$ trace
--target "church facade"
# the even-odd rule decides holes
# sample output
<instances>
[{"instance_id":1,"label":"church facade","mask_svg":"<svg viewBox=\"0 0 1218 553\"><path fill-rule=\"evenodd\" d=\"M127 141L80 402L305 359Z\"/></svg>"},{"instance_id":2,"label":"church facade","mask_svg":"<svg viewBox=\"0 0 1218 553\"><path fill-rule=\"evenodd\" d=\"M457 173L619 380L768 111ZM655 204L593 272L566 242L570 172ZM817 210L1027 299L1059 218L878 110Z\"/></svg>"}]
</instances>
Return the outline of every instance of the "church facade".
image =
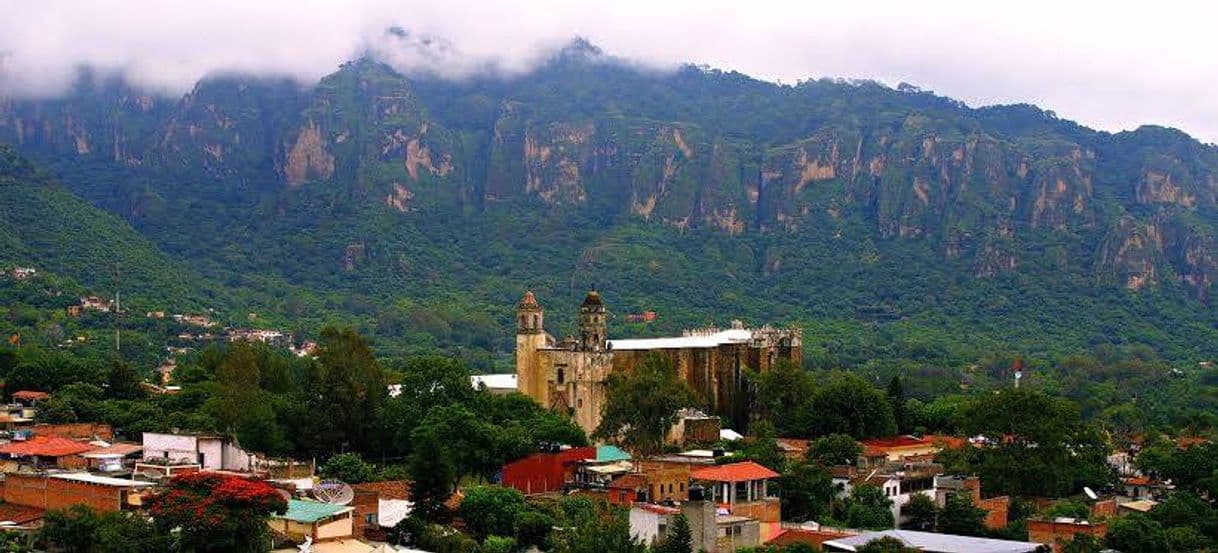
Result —
<instances>
[{"instance_id":1,"label":"church facade","mask_svg":"<svg viewBox=\"0 0 1218 553\"><path fill-rule=\"evenodd\" d=\"M679 377L727 424L743 429L748 422L749 394L744 376L746 369L764 372L782 359L799 364L802 358L801 328L747 328L736 320L729 329L711 328L688 330L678 337L614 340L608 339L606 307L598 291L590 291L579 308L578 335L558 340L544 330L544 311L532 292L527 292L517 306L516 366L518 390L548 408L571 412L577 424L590 434L598 426L607 395L608 376L617 371L631 371L653 352L667 357L677 369Z\"/></svg>"}]
</instances>

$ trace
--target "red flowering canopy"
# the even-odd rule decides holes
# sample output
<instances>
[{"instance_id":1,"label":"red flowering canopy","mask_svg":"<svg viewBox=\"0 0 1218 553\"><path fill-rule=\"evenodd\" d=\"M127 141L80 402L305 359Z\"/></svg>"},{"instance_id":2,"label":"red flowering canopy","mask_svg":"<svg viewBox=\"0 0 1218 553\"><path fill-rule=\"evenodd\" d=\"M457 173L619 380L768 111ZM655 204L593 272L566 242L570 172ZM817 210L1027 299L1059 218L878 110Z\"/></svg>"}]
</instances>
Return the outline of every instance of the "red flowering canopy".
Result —
<instances>
[{"instance_id":1,"label":"red flowering canopy","mask_svg":"<svg viewBox=\"0 0 1218 553\"><path fill-rule=\"evenodd\" d=\"M176 476L170 480L165 489L152 498L148 509L159 526L168 529L179 529L184 543L194 544L197 551L227 550L233 545L248 545L266 540L267 520L272 513L284 513L287 509L287 502L276 490L264 482L207 472L199 472Z\"/></svg>"}]
</instances>

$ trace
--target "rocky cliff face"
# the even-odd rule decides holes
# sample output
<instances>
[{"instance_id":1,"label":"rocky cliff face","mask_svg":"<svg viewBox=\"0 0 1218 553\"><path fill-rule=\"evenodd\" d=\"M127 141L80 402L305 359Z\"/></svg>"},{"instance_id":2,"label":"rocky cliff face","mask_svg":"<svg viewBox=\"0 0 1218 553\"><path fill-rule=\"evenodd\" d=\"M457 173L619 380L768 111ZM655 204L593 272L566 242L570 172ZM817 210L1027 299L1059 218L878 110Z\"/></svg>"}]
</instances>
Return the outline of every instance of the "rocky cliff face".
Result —
<instances>
[{"instance_id":1,"label":"rocky cliff face","mask_svg":"<svg viewBox=\"0 0 1218 553\"><path fill-rule=\"evenodd\" d=\"M359 59L312 87L241 77L208 79L178 101L142 94L119 83L86 81L70 96L56 101L3 101L0 105L0 137L22 148L64 158L99 159L159 175L203 174L220 182L254 183L259 189L290 195L305 187L339 188L350 197L413 218L429 212L468 212L521 202L550 212L575 211L647 221L681 231L706 230L733 235L818 232L835 239L864 228L858 240L914 241L928 245L946 260L964 259L978 279L1019 271L1031 256L1046 256L1045 242L1078 243L1082 258L1057 254L1054 264L1083 266L1098 280L1137 290L1172 280L1188 286L1204 301L1214 280L1218 215L1218 151L1173 130L1151 128L1111 136L1068 125L1034 109L978 111L921 93L842 84L788 88L697 72L620 84L605 77L606 97L580 88L609 70L582 61L536 78L566 78L567 91L530 86L528 81L428 86L426 93L383 64ZM341 256L344 269L355 271L362 255L347 247ZM695 105L686 98L716 85L724 89ZM783 257L768 249L762 266L777 272Z\"/></svg>"}]
</instances>

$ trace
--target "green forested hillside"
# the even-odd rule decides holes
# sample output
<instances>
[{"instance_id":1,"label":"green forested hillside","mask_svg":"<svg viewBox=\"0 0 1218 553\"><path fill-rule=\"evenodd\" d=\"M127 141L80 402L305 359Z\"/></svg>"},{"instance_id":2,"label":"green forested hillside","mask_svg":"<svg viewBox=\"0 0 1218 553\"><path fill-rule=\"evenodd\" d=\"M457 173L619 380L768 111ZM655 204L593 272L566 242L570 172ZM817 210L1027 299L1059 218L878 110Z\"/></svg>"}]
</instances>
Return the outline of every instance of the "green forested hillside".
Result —
<instances>
[{"instance_id":1,"label":"green forested hillside","mask_svg":"<svg viewBox=\"0 0 1218 553\"><path fill-rule=\"evenodd\" d=\"M1031 106L971 107L909 86L825 80L779 85L706 68L645 72L578 42L529 75L456 81L405 77L370 58L351 62L313 87L242 77L208 78L182 99L160 98L88 78L66 99L5 102L0 110L0 137L54 172L71 191L122 217L173 260L147 275L191 290L163 297L204 298L236 318L255 310L269 323L308 334L328 322L348 323L371 335L381 353L436 350L461 354L483 368L509 365L512 306L524 289L533 288L548 309L551 333L570 332L575 302L590 285L600 287L614 312L613 335L672 333L690 325L745 321L803 324L808 362L819 367L932 368L951 371L953 382L980 360L1018 355L1049 365L1066 355L1139 344L1182 366L1215 356L1218 320L1208 302L1217 267L1218 151L1172 129L1148 128L1113 135L1088 129ZM88 258L63 254L65 275L89 273ZM63 233L29 226L27 244L63 240ZM658 310L654 324L628 324L624 313ZM187 267L207 282L173 277L173 267Z\"/></svg>"}]
</instances>

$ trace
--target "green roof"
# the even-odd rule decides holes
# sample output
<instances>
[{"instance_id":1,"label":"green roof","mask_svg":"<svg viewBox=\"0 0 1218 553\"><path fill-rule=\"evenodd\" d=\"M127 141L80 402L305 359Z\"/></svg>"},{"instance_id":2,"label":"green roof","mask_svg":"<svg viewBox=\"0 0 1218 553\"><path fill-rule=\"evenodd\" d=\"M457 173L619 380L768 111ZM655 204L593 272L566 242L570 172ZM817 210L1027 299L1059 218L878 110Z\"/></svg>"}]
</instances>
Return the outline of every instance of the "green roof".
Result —
<instances>
[{"instance_id":1,"label":"green roof","mask_svg":"<svg viewBox=\"0 0 1218 553\"><path fill-rule=\"evenodd\" d=\"M601 446L597 446L597 450L596 461L601 462L609 462L616 461L631 460L632 458L629 454L616 446L608 445Z\"/></svg>"},{"instance_id":2,"label":"green roof","mask_svg":"<svg viewBox=\"0 0 1218 553\"><path fill-rule=\"evenodd\" d=\"M285 514L276 517L302 523L313 523L331 516L345 512L352 508L346 506L312 501L288 500L288 508Z\"/></svg>"}]
</instances>

